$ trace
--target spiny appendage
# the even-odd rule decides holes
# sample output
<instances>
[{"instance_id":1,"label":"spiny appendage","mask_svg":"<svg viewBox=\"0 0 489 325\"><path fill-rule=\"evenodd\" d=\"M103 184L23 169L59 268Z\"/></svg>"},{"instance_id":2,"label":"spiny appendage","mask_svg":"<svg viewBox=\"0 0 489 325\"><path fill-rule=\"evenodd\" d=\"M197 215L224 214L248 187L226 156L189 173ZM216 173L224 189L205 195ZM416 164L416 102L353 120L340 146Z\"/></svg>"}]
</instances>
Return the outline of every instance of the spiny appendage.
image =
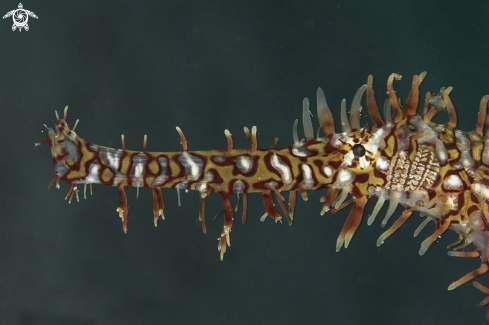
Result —
<instances>
[{"instance_id":1,"label":"spiny appendage","mask_svg":"<svg viewBox=\"0 0 489 325\"><path fill-rule=\"evenodd\" d=\"M384 243L385 239L389 237L391 235L405 223L411 215L414 210L419 207L422 206L423 202L419 201L418 200L418 204L413 207L407 207L403 212L401 216L393 223L391 227L380 236L377 241L377 247L378 247Z\"/></svg>"},{"instance_id":2,"label":"spiny appendage","mask_svg":"<svg viewBox=\"0 0 489 325\"><path fill-rule=\"evenodd\" d=\"M79 201L79 191L77 185L78 184L71 184L71 186L65 198L65 200L69 198L69 203L70 205L73 198L73 197L76 193L76 198L78 203Z\"/></svg>"},{"instance_id":3,"label":"spiny appendage","mask_svg":"<svg viewBox=\"0 0 489 325\"><path fill-rule=\"evenodd\" d=\"M486 287L479 283L480 282L474 281L473 283L474 287L478 289L484 293L488 295L489 295L489 288ZM489 304L489 297L486 297L485 299L480 302L481 307L482 306L486 306L485 305Z\"/></svg>"},{"instance_id":4,"label":"spiny appendage","mask_svg":"<svg viewBox=\"0 0 489 325\"><path fill-rule=\"evenodd\" d=\"M272 182L265 185L271 189L262 191L263 203L267 214L276 222L281 221L282 217L276 209L273 200L271 188L275 194L280 207L285 216L287 220L289 225L292 225L292 218L289 213L289 212L284 203L285 199L276 188L276 183Z\"/></svg>"},{"instance_id":5,"label":"spiny appendage","mask_svg":"<svg viewBox=\"0 0 489 325\"><path fill-rule=\"evenodd\" d=\"M222 262L224 255L226 251L227 245L229 248L231 244L230 241L230 233L234 220L234 216L232 206L227 193L221 193L222 198L224 211L224 223L222 232L220 238L218 238L219 241L218 246L218 250L220 253L220 258Z\"/></svg>"},{"instance_id":6,"label":"spiny appendage","mask_svg":"<svg viewBox=\"0 0 489 325\"><path fill-rule=\"evenodd\" d=\"M128 233L127 232L128 212L127 199L126 193L123 185L119 185L119 206L116 211L118 212L120 219L121 217L124 233Z\"/></svg>"},{"instance_id":7,"label":"spiny appendage","mask_svg":"<svg viewBox=\"0 0 489 325\"><path fill-rule=\"evenodd\" d=\"M48 185L48 189L49 191L51 187L55 184L56 189L59 189L60 188L59 177L57 173L56 174L53 178Z\"/></svg>"},{"instance_id":8,"label":"spiny appendage","mask_svg":"<svg viewBox=\"0 0 489 325\"><path fill-rule=\"evenodd\" d=\"M321 197L320 202L324 202L323 207L323 208L320 213L320 215L324 215L325 213L329 211L332 204L336 199L338 195L339 191L338 189L334 187L330 187L326 196Z\"/></svg>"},{"instance_id":9,"label":"spiny appendage","mask_svg":"<svg viewBox=\"0 0 489 325\"><path fill-rule=\"evenodd\" d=\"M344 244L344 248L347 248L355 232L358 228L362 219L362 217L365 205L368 200L367 196L363 196L354 200L350 200L344 203L336 209L332 211L333 213L352 203L354 203L349 215L346 220L344 225L337 240L336 247L336 251L338 252Z\"/></svg>"},{"instance_id":10,"label":"spiny appendage","mask_svg":"<svg viewBox=\"0 0 489 325\"><path fill-rule=\"evenodd\" d=\"M153 208L154 224L156 228L157 226L157 222L160 215L163 221L165 219L164 214L164 201L160 186L156 186L152 188L153 200Z\"/></svg>"},{"instance_id":11,"label":"spiny appendage","mask_svg":"<svg viewBox=\"0 0 489 325\"><path fill-rule=\"evenodd\" d=\"M467 274L458 280L452 283L448 288L448 290L453 290L462 285L482 275L488 271L489 269L489 261L484 261L478 269L471 272ZM471 256L459 256L462 257L473 257Z\"/></svg>"}]
</instances>

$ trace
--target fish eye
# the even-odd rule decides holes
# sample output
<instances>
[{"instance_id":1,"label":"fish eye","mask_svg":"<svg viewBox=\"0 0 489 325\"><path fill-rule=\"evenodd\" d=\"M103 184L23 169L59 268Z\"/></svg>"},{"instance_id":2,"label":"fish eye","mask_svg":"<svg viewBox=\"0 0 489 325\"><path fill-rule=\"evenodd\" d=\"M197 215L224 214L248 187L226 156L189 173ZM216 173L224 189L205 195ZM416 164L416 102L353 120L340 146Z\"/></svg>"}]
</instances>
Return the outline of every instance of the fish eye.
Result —
<instances>
[{"instance_id":1,"label":"fish eye","mask_svg":"<svg viewBox=\"0 0 489 325\"><path fill-rule=\"evenodd\" d=\"M364 156L366 152L364 146L360 144L356 144L352 147L352 151L354 155L354 156L359 158Z\"/></svg>"}]
</instances>

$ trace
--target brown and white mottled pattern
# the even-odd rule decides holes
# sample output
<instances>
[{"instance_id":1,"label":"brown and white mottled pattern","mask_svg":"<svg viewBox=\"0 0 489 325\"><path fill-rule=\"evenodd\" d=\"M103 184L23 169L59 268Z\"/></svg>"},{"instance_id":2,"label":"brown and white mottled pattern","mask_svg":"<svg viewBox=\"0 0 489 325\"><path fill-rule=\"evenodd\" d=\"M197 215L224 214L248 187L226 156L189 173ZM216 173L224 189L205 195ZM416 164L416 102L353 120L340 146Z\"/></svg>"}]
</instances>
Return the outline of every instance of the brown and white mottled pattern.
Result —
<instances>
[{"instance_id":1,"label":"brown and white mottled pattern","mask_svg":"<svg viewBox=\"0 0 489 325\"><path fill-rule=\"evenodd\" d=\"M376 240L378 247L408 220L415 210L426 214L427 218L414 233L416 237L428 222L435 221L436 230L422 242L419 254L423 255L432 244L448 229L454 230L461 239L451 247L463 242L461 248L473 243L475 251L451 251L450 256L467 257L480 257L482 261L480 268L462 277L447 288L451 290L489 271L489 136L484 137L483 130L489 95L482 97L476 128L469 133L456 130L457 120L455 109L449 97L452 87L442 88L439 95L427 93L422 114L417 114L420 93L419 86L427 73L413 76L411 91L404 104L397 96L392 83L402 77L392 73L386 82L389 100L384 103L384 120L378 109L372 85L372 76L356 92L348 121L345 99L341 105L341 134L335 131L333 117L321 88L316 92L319 123L326 136L315 139L307 99L303 100L303 123L306 140L299 141L296 120L293 130L294 145L278 149L277 140L272 148L257 149L256 127L243 129L251 148L247 149L233 149L233 142L230 132L226 130L227 150L190 151L181 129L177 127L182 144L182 152L147 152L145 139L141 151L126 150L124 140L121 149L114 149L92 144L79 137L66 123L67 107L61 120L57 113L56 130L48 128L48 139L40 144L49 144L56 174L50 185L63 181L71 185L67 198L78 197L78 185L96 183L117 186L119 191L119 216L122 220L123 228L127 232L128 204L124 187L150 187L153 193L153 218L155 226L159 217L163 217L164 202L161 187L182 190L196 190L200 192L199 218L205 231L205 197L214 191L222 196L224 223L218 245L221 260L230 242L230 233L234 220L233 208L230 199L232 193L242 197L242 222L246 221L247 193L262 193L265 210L262 220L270 216L275 222L283 218L275 207L277 202L289 224L292 224L297 191L305 201L309 190L327 190L327 195L320 199L324 203L321 215L333 206L332 213L351 205L351 210L337 239L336 250L347 247L361 223L367 201L372 195L379 198L366 224L372 224L385 202L390 202L381 226L386 226L399 204L405 207L404 213ZM360 126L361 97L365 91L367 99L367 107L374 126ZM430 120L442 110L447 110L449 121L440 126ZM489 289L475 283L476 287L489 294ZM290 192L288 203L284 203L284 192ZM489 297L481 303L489 305Z\"/></svg>"}]
</instances>

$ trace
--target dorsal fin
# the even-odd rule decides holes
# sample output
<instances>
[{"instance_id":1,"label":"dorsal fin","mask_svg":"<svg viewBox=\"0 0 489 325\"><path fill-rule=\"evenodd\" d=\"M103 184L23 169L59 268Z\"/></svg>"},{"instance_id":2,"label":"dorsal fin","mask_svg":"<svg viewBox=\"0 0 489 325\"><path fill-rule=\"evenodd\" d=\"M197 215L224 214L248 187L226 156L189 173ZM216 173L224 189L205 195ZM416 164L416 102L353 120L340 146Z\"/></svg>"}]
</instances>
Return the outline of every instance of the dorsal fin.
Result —
<instances>
[{"instance_id":1,"label":"dorsal fin","mask_svg":"<svg viewBox=\"0 0 489 325\"><path fill-rule=\"evenodd\" d=\"M347 133L351 132L351 129L350 124L347 117L346 106L346 101L344 98L341 103L341 124L342 132L346 132Z\"/></svg>"},{"instance_id":2,"label":"dorsal fin","mask_svg":"<svg viewBox=\"0 0 489 325\"><path fill-rule=\"evenodd\" d=\"M368 110L375 127L379 127L383 125L384 123L380 114L375 98L372 85L373 83L373 76L369 75L367 80L367 84L366 97Z\"/></svg>"},{"instance_id":3,"label":"dorsal fin","mask_svg":"<svg viewBox=\"0 0 489 325\"><path fill-rule=\"evenodd\" d=\"M419 76L414 74L412 82L412 87L407 99L406 104L406 112L409 117L416 115L416 111L418 106L419 100L419 87L421 83L426 75L426 73L424 70Z\"/></svg>"},{"instance_id":4,"label":"dorsal fin","mask_svg":"<svg viewBox=\"0 0 489 325\"><path fill-rule=\"evenodd\" d=\"M447 112L448 112L449 116L449 120L447 124L447 129L452 130L456 129L457 122L457 118L455 109L449 97L449 93L453 90L453 87L447 87L443 93L443 100L445 104Z\"/></svg>"},{"instance_id":5,"label":"dorsal fin","mask_svg":"<svg viewBox=\"0 0 489 325\"><path fill-rule=\"evenodd\" d=\"M486 95L481 99L480 104L479 113L478 118L477 125L474 131L476 133L480 136L483 137L483 128L485 123L486 115L487 103L489 100L489 95Z\"/></svg>"},{"instance_id":6,"label":"dorsal fin","mask_svg":"<svg viewBox=\"0 0 489 325\"><path fill-rule=\"evenodd\" d=\"M321 88L318 88L317 93L317 109L318 117L321 127L326 135L327 136L335 134L334 121L333 116L329 107L326 101L324 93Z\"/></svg>"},{"instance_id":7,"label":"dorsal fin","mask_svg":"<svg viewBox=\"0 0 489 325\"><path fill-rule=\"evenodd\" d=\"M391 112L392 112L391 108L391 104L390 99L386 99L383 106L384 116L386 123L392 123L392 116Z\"/></svg>"},{"instance_id":8,"label":"dorsal fin","mask_svg":"<svg viewBox=\"0 0 489 325\"><path fill-rule=\"evenodd\" d=\"M315 139L314 138L314 132L313 130L311 118L309 110L309 101L306 97L303 101L303 123L304 133L307 140Z\"/></svg>"},{"instance_id":9,"label":"dorsal fin","mask_svg":"<svg viewBox=\"0 0 489 325\"><path fill-rule=\"evenodd\" d=\"M367 87L367 85L365 84L358 88L354 96L351 106L350 116L350 120L351 128L354 129L358 130L361 128L360 123L360 110L361 106L360 104L361 98Z\"/></svg>"},{"instance_id":10,"label":"dorsal fin","mask_svg":"<svg viewBox=\"0 0 489 325\"><path fill-rule=\"evenodd\" d=\"M387 83L387 85L388 95L394 112L393 121L395 123L399 122L403 117L402 110L399 104L397 96L394 89L393 88L393 81L394 79L399 80L403 77L399 74L393 73L389 76Z\"/></svg>"}]
</instances>

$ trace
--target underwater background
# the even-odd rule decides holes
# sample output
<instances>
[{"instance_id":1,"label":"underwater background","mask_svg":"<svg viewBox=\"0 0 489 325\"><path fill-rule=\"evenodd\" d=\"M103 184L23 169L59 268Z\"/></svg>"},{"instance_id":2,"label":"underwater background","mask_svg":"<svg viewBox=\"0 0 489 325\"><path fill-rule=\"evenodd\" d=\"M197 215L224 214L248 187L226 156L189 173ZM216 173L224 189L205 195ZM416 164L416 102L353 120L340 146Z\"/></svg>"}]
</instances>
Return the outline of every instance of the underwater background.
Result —
<instances>
[{"instance_id":1,"label":"underwater background","mask_svg":"<svg viewBox=\"0 0 489 325\"><path fill-rule=\"evenodd\" d=\"M166 219L153 226L151 190L141 189L137 200L136 189L127 188L130 211L127 235L123 233L117 211L118 189L94 184L94 195L68 205L64 198L70 186L63 183L60 190L46 188L54 173L48 146L34 147L34 143L46 140L45 123L52 128L55 114L69 104L68 125L80 118L77 134L91 143L120 148L120 134L125 133L126 149L140 150L145 133L148 137L148 151L181 151L176 125L183 129L191 150L226 149L225 129L230 129L237 149L249 147L242 126L257 126L259 148L268 148L278 136L280 146L292 145L292 124L301 114L303 97L309 97L314 115L316 87L322 87L339 128L339 106L344 97L349 106L355 92L372 73L379 107L386 97L386 79L393 71L405 77L394 85L398 95L405 99L410 89L412 75L427 71L420 93L437 92L441 87L454 86L451 98L457 110L460 130L472 130L476 123L480 98L489 92L489 0L455 5L445 1L184 1L107 1L52 1L23 2L24 9L32 10L39 18L28 17L29 31L12 31L12 17L0 21L0 324L38 325L145 324L251 324L261 325L318 324L488 324L488 309L477 305L486 296L469 283L449 293L448 285L479 266L479 260L448 257L446 246L457 240L457 234L450 230L421 257L418 253L420 243L435 229L432 223L416 238L411 235L422 220L417 213L378 249L375 243L382 231L379 220L368 228L365 216L348 249L335 253L335 244L349 209L320 217L320 193L309 192L309 202L298 200L293 226L258 221L264 212L260 194L248 195L248 224L241 225L238 211L231 235L231 245L221 263L216 247L223 219L211 220L222 208L220 195L213 194L206 200L208 234L203 235L198 217L199 193L182 193L182 206L178 208L176 190L164 190ZM17 8L17 1L1 1L0 15ZM443 123L449 119L444 111L435 121ZM362 124L372 121L364 109ZM367 216L375 204L375 198L367 204ZM488 275L477 280L489 286Z\"/></svg>"}]
</instances>

